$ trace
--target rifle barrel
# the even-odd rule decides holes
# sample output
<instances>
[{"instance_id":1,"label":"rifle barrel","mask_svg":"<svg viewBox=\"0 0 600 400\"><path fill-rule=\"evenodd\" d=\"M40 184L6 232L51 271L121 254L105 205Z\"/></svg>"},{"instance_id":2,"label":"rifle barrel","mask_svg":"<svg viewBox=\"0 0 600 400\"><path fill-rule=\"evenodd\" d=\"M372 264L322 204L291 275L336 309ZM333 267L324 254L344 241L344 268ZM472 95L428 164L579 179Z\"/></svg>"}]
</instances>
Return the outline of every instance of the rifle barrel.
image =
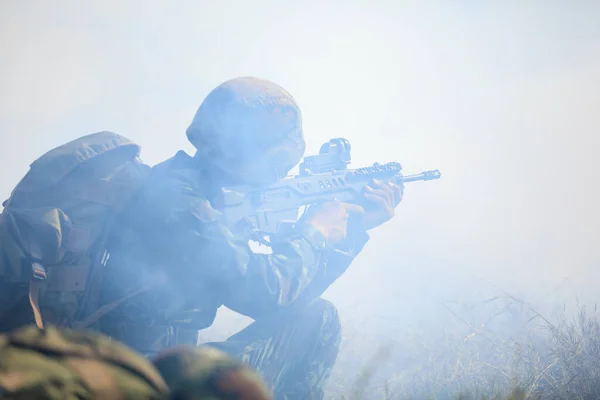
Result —
<instances>
[{"instance_id":1,"label":"rifle barrel","mask_svg":"<svg viewBox=\"0 0 600 400\"><path fill-rule=\"evenodd\" d=\"M404 182L425 181L438 179L442 176L439 170L431 170L429 171L425 171L418 174L408 175L402 177L402 181Z\"/></svg>"}]
</instances>

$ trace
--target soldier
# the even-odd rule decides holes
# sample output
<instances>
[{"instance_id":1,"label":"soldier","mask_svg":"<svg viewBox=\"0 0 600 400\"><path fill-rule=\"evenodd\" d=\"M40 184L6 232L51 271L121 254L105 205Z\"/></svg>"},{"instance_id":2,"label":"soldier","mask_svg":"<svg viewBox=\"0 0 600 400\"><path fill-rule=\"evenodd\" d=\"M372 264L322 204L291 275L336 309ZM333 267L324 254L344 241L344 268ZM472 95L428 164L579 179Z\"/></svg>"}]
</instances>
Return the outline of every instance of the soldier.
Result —
<instances>
[{"instance_id":1,"label":"soldier","mask_svg":"<svg viewBox=\"0 0 600 400\"><path fill-rule=\"evenodd\" d=\"M134 292L140 294L101 319L99 329L148 355L174 343L196 343L197 331L212 325L218 307L223 305L256 321L224 342L209 344L242 359L261 372L278 399L322 398L324 384L336 360L340 339L340 323L335 306L319 297L346 269L368 240L367 231L390 219L402 198L402 187L374 182L365 192L365 208L356 205L333 202L309 209L295 226L291 237L273 246L272 254L256 254L250 249L248 233L244 226L231 227L223 224L218 211L220 188L228 184L264 185L284 177L301 159L305 150L300 110L290 94L273 82L246 77L228 81L215 88L204 100L187 131L187 136L198 152L192 157L181 151L172 158L154 167L143 188L122 215L108 242L109 260L101 300L105 305ZM359 222L348 224L350 214L360 215Z\"/></svg>"},{"instance_id":2,"label":"soldier","mask_svg":"<svg viewBox=\"0 0 600 400\"><path fill-rule=\"evenodd\" d=\"M277 399L323 398L323 387L335 362L340 342L340 322L335 307L320 296L342 274L370 238L367 232L390 219L402 198L402 187L375 181L365 189L363 206L338 202L324 203L305 212L287 237L272 243L272 254L255 254L249 243L252 234L244 220L232 227L225 224L219 211L221 188L228 185L264 186L283 177L302 159L305 149L300 111L292 96L277 84L247 76L222 83L205 98L187 131L187 137L197 150L193 157L182 152L150 169L138 160L139 147L117 134L103 132L80 138L40 157L13 192L0 218L0 333L31 322L80 327L97 329L150 357L176 344L197 345L197 331L211 326L221 305L254 319L254 323L221 343L208 344L242 360L259 370Z\"/></svg>"}]
</instances>

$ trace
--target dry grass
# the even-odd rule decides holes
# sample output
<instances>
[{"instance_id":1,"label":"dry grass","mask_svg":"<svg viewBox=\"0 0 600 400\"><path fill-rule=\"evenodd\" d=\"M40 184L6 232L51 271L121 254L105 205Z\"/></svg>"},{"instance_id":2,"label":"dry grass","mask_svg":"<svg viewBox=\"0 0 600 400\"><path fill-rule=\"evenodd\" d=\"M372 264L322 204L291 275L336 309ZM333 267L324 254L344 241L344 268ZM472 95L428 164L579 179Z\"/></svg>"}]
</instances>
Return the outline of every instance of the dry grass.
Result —
<instances>
[{"instance_id":1,"label":"dry grass","mask_svg":"<svg viewBox=\"0 0 600 400\"><path fill-rule=\"evenodd\" d=\"M553 313L551 320L520 299L504 293L476 304L444 305L450 320L439 323L444 326L437 331L419 335L401 335L401 340L388 341L372 358L363 364L357 378L357 365L352 365L352 360L361 360L361 354L373 354L373 343L382 344L381 337L374 336L367 338L359 332L346 332L345 343L330 385L328 398L350 400L391 399L563 399L575 400L600 399L600 324L595 307L591 313L583 306L578 305L574 316L567 318L564 309ZM352 340L352 335L358 335L357 340Z\"/></svg>"}]
</instances>

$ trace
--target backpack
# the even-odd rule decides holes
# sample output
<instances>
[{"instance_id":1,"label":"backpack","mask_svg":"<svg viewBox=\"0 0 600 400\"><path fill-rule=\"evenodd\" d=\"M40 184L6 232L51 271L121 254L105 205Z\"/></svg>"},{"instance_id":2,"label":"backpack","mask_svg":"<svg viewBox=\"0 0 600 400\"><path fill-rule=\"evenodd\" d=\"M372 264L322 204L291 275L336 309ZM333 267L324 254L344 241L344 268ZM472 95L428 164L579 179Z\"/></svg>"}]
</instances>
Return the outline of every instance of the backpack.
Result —
<instances>
[{"instance_id":1,"label":"backpack","mask_svg":"<svg viewBox=\"0 0 600 400\"><path fill-rule=\"evenodd\" d=\"M104 131L84 136L51 150L32 163L28 172L15 188L9 199L3 203L4 209L0 217L0 281L6 287L20 286L28 294L36 325L43 329L45 319L58 326L72 326L86 317L95 306L106 260L105 241L112 222L148 175L150 168L139 160L140 147L128 139L115 133ZM0 309L0 321L10 310L10 305L4 304Z\"/></svg>"},{"instance_id":2,"label":"backpack","mask_svg":"<svg viewBox=\"0 0 600 400\"><path fill-rule=\"evenodd\" d=\"M169 396L169 390L163 378L151 362L117 341L112 341L106 336L90 331L81 332L51 327L41 330L31 325L5 335L0 335L0 399L22 400L29 399L96 399L100 400L129 399L166 400Z\"/></svg>"}]
</instances>

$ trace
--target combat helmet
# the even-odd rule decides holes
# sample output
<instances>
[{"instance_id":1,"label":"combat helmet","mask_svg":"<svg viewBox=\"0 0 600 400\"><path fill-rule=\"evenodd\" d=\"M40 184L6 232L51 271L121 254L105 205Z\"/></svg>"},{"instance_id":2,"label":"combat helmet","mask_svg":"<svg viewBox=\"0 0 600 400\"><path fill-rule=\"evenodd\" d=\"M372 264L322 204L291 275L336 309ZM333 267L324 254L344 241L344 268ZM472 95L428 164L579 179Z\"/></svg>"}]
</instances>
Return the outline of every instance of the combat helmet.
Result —
<instances>
[{"instance_id":1,"label":"combat helmet","mask_svg":"<svg viewBox=\"0 0 600 400\"><path fill-rule=\"evenodd\" d=\"M217 349L206 346L197 347L188 345L181 345L163 351L152 360L154 364L169 387L172 400L202 399L209 400L235 399L244 400L272 400L272 396L261 376L253 369L241 361L237 360Z\"/></svg>"},{"instance_id":2,"label":"combat helmet","mask_svg":"<svg viewBox=\"0 0 600 400\"><path fill-rule=\"evenodd\" d=\"M130 400L222 400L226 399L253 400L272 400L272 396L260 375L245 363L211 347L179 346L164 350L151 361L126 346L102 334L92 331L77 331L50 325L42 330L33 324L7 334L0 334L0 399L21 400L31 399L54 400L63 399Z\"/></svg>"},{"instance_id":3,"label":"combat helmet","mask_svg":"<svg viewBox=\"0 0 600 400\"><path fill-rule=\"evenodd\" d=\"M222 172L230 178L243 183L254 184L274 181L286 175L301 159L305 150L301 113L293 97L282 87L272 82L254 77L241 77L224 82L211 91L203 101L186 132L188 139L197 150L196 158Z\"/></svg>"}]
</instances>

